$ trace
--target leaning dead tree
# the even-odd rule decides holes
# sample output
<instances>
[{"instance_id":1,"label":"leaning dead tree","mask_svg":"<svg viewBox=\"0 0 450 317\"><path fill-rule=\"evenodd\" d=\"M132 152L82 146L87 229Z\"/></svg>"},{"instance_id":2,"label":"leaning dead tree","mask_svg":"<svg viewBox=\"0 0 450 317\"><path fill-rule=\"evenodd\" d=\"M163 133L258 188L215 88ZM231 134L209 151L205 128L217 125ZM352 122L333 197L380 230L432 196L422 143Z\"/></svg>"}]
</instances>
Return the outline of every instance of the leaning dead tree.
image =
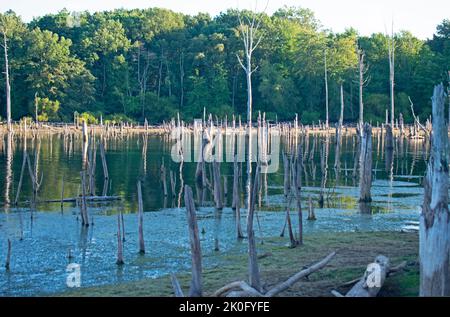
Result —
<instances>
[{"instance_id":1,"label":"leaning dead tree","mask_svg":"<svg viewBox=\"0 0 450 317\"><path fill-rule=\"evenodd\" d=\"M424 179L424 186L425 190L424 201L420 218L420 240L419 244L420 266L420 296L450 296L450 274L449 267L450 263L449 259L450 255L450 219L448 205L448 191L449 187L448 180L449 175L448 164L448 134L447 125L445 121L445 99L444 86L441 84L434 88L434 94L432 100L433 128L432 137L432 145L431 156L428 164L426 177Z\"/></svg>"},{"instance_id":2,"label":"leaning dead tree","mask_svg":"<svg viewBox=\"0 0 450 317\"><path fill-rule=\"evenodd\" d=\"M202 297L202 257L199 234L195 207L192 190L188 185L185 185L184 191L184 195L185 203L187 214L187 219L189 231L190 244L191 248L192 270L192 279L190 288L189 293L189 297Z\"/></svg>"}]
</instances>

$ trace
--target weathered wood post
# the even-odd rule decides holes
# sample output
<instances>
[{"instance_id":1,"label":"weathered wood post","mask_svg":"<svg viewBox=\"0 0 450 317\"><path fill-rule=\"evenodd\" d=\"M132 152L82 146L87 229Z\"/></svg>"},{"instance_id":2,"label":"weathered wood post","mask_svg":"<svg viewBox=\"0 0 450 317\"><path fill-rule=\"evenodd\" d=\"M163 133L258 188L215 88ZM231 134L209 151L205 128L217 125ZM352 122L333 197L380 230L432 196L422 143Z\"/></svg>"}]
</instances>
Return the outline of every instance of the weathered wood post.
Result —
<instances>
[{"instance_id":1,"label":"weathered wood post","mask_svg":"<svg viewBox=\"0 0 450 317\"><path fill-rule=\"evenodd\" d=\"M143 205L142 194L141 181L138 181L137 185L138 193L138 223L139 253L141 254L145 254L145 245L143 227Z\"/></svg>"},{"instance_id":2,"label":"weathered wood post","mask_svg":"<svg viewBox=\"0 0 450 317\"><path fill-rule=\"evenodd\" d=\"M191 248L192 270L192 279L190 288L189 293L189 297L202 297L202 256L199 236L196 213L193 197L192 189L187 185L185 185L184 195L187 214L187 219L189 231L190 244Z\"/></svg>"},{"instance_id":3,"label":"weathered wood post","mask_svg":"<svg viewBox=\"0 0 450 317\"><path fill-rule=\"evenodd\" d=\"M363 128L362 135L360 156L359 160L360 164L360 202L368 203L372 201L371 195L372 177L372 128L370 124L366 123Z\"/></svg>"},{"instance_id":4,"label":"weathered wood post","mask_svg":"<svg viewBox=\"0 0 450 317\"><path fill-rule=\"evenodd\" d=\"M419 244L420 266L420 296L450 296L450 274L449 270L450 242L450 221L448 205L448 191L449 187L448 180L449 175L448 164L448 134L447 125L445 118L445 99L444 86L441 84L434 88L434 94L432 100L433 126L431 157L428 164L426 177L424 179L424 186L425 190L424 201L420 218L420 239Z\"/></svg>"}]
</instances>

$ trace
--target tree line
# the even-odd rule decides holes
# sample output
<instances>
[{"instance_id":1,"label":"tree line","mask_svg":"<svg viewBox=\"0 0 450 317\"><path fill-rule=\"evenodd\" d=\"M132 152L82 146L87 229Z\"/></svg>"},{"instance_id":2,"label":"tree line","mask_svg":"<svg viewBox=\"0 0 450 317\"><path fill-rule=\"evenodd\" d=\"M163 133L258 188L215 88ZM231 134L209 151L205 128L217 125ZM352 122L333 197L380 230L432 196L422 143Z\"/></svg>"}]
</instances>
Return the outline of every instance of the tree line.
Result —
<instances>
[{"instance_id":1,"label":"tree line","mask_svg":"<svg viewBox=\"0 0 450 317\"><path fill-rule=\"evenodd\" d=\"M245 59L245 49L240 38L239 21L250 20L254 13L247 11L229 10L214 17L202 13L192 16L158 8L151 8L90 13L62 11L37 18L26 24L13 12L0 13L0 33L5 54L0 54L2 69L8 64L8 71L2 71L0 90L1 117L6 118L7 80L10 86L12 120L17 120L26 117L43 121L72 121L77 113L94 123L101 117L112 122L131 121L158 123L173 117L179 112L186 120L202 117L204 109L218 116L241 114L245 120L247 112L247 88L246 75L238 61ZM303 123L325 122L328 108L330 122L356 122L360 115L360 88L363 92L364 121L384 122L387 110L391 109L390 55L395 50L394 77L395 116L402 114L405 122L412 122L410 99L414 104L416 114L423 119L431 114L431 97L435 83L450 81L450 20L441 21L432 39L421 40L406 30L390 35L379 33L361 37L354 28L338 34L326 29L309 9L285 6L271 15L259 14L261 41L253 54L253 117L263 110L269 120L291 120L298 114ZM345 104L342 118L340 104Z\"/></svg>"}]
</instances>

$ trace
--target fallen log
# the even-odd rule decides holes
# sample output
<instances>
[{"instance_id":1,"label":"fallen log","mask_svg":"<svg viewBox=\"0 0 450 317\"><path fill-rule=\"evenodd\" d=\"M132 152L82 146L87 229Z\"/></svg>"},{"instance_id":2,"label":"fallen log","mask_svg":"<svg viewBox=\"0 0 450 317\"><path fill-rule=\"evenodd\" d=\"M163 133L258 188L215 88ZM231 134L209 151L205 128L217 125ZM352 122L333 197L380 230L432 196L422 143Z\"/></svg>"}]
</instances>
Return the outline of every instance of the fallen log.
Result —
<instances>
[{"instance_id":1,"label":"fallen log","mask_svg":"<svg viewBox=\"0 0 450 317\"><path fill-rule=\"evenodd\" d=\"M98 202L113 201L117 201L122 200L122 196L87 196L86 195L85 200L89 202ZM61 202L66 203L75 202L82 197L74 197L72 198L57 199L49 200L42 200L35 202L38 203L57 203Z\"/></svg>"}]
</instances>

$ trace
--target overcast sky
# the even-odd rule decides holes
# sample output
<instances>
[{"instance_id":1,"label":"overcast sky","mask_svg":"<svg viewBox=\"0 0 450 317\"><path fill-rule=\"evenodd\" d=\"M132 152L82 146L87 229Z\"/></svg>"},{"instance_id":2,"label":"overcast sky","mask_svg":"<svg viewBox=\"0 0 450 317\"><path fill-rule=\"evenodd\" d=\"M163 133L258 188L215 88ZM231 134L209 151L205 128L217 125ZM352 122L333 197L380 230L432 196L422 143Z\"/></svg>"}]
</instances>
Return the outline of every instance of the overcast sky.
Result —
<instances>
[{"instance_id":1,"label":"overcast sky","mask_svg":"<svg viewBox=\"0 0 450 317\"><path fill-rule=\"evenodd\" d=\"M424 39L432 37L437 25L445 19L450 19L450 0L303 0L270 0L267 12L271 13L283 5L304 7L312 9L325 27L337 32L342 31L349 27L354 27L363 35L369 35L375 32L384 32L394 18L396 30L408 30L418 37ZM117 8L137 8L162 7L189 14L195 14L199 12L208 12L213 16L229 8L250 8L255 6L256 0L121 0L0 0L0 11L11 9L20 15L26 21L30 21L33 17L43 15L47 13L55 13L64 8L73 11L99 11ZM267 0L256 1L260 10L264 9Z\"/></svg>"}]
</instances>

